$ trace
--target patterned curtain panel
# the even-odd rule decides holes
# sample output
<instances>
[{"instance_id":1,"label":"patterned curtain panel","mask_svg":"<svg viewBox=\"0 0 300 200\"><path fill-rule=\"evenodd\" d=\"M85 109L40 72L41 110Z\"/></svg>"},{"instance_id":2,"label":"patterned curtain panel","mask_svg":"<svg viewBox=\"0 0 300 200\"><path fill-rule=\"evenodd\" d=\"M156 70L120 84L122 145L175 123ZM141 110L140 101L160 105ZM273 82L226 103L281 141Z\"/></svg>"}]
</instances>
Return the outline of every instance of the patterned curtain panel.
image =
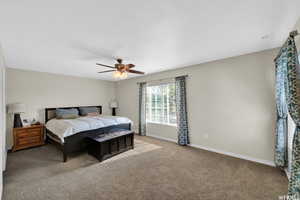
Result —
<instances>
[{"instance_id":1,"label":"patterned curtain panel","mask_svg":"<svg viewBox=\"0 0 300 200\"><path fill-rule=\"evenodd\" d=\"M189 144L189 136L188 125L187 110L186 91L186 76L175 77L175 91L176 111L177 115L178 143L180 145L185 145Z\"/></svg>"},{"instance_id":2,"label":"patterned curtain panel","mask_svg":"<svg viewBox=\"0 0 300 200\"><path fill-rule=\"evenodd\" d=\"M287 41L283 48L286 52L287 64L287 97L288 109L291 116L296 125L293 141L292 157L291 176L289 183L289 189L288 193L289 197L300 197L300 71L297 50L294 39L291 35Z\"/></svg>"},{"instance_id":3,"label":"patterned curtain panel","mask_svg":"<svg viewBox=\"0 0 300 200\"><path fill-rule=\"evenodd\" d=\"M146 82L142 82L144 83L139 83L139 135L145 136L146 134L146 86Z\"/></svg>"},{"instance_id":4,"label":"patterned curtain panel","mask_svg":"<svg viewBox=\"0 0 300 200\"><path fill-rule=\"evenodd\" d=\"M276 99L277 115L277 119L275 141L275 163L277 167L283 168L287 167L288 161L287 154L288 156L287 148L288 134L287 125L287 121L288 111L286 99L287 81L287 54L285 50L283 49L280 56L276 59Z\"/></svg>"}]
</instances>

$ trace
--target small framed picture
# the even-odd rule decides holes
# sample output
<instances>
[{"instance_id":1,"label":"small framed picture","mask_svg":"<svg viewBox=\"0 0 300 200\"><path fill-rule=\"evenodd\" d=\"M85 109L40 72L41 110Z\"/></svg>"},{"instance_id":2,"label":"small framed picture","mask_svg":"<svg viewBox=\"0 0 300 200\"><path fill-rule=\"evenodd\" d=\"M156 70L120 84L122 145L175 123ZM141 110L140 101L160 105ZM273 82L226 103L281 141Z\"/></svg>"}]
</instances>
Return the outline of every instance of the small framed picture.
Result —
<instances>
[{"instance_id":1,"label":"small framed picture","mask_svg":"<svg viewBox=\"0 0 300 200\"><path fill-rule=\"evenodd\" d=\"M31 123L30 123L28 119L23 119L22 122L24 127L29 126L30 126Z\"/></svg>"}]
</instances>

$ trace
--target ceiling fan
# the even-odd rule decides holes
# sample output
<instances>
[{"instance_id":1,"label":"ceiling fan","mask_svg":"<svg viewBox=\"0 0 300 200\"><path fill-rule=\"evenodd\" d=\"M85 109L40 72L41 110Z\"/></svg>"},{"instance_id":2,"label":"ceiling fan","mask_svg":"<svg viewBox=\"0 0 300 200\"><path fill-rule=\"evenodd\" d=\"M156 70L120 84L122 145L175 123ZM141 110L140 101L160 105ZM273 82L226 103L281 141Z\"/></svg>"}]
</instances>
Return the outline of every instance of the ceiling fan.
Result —
<instances>
[{"instance_id":1,"label":"ceiling fan","mask_svg":"<svg viewBox=\"0 0 300 200\"><path fill-rule=\"evenodd\" d=\"M108 70L99 72L97 73L101 73L114 72L114 77L117 78L126 78L128 75L128 73L142 74L146 74L145 73L140 71L130 69L136 66L132 64L124 64L122 63L122 59L117 59L117 64L114 65L116 66L111 66L103 64L97 63L96 64L100 66L111 68L113 70Z\"/></svg>"}]
</instances>

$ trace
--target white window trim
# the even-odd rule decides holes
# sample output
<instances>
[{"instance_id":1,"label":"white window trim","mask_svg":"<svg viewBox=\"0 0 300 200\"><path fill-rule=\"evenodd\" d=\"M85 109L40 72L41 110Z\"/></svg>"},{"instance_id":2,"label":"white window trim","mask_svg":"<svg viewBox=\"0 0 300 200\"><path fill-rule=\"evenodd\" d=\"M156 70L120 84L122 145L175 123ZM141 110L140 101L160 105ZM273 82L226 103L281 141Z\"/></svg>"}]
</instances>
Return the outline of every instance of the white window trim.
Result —
<instances>
[{"instance_id":1,"label":"white window trim","mask_svg":"<svg viewBox=\"0 0 300 200\"><path fill-rule=\"evenodd\" d=\"M147 83L147 88L149 85L149 87L153 86L157 86L173 83L175 83L175 79L173 78L168 78L170 79L165 79L161 80L151 81Z\"/></svg>"},{"instance_id":2,"label":"white window trim","mask_svg":"<svg viewBox=\"0 0 300 200\"><path fill-rule=\"evenodd\" d=\"M150 121L146 121L147 124L154 124L168 126L177 127L177 124L166 123L154 122Z\"/></svg>"}]
</instances>

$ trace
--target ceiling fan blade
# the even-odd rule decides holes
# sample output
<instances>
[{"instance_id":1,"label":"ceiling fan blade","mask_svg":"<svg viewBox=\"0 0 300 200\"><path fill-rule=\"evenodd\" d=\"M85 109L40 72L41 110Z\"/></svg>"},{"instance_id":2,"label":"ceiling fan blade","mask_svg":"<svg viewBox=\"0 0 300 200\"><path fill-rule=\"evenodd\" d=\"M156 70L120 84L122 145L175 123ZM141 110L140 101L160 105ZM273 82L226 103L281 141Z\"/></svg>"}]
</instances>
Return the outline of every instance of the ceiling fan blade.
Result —
<instances>
[{"instance_id":1,"label":"ceiling fan blade","mask_svg":"<svg viewBox=\"0 0 300 200\"><path fill-rule=\"evenodd\" d=\"M137 71L138 70L133 70L129 69L128 71L127 69L127 72L139 74L145 74L145 72Z\"/></svg>"},{"instance_id":2,"label":"ceiling fan blade","mask_svg":"<svg viewBox=\"0 0 300 200\"><path fill-rule=\"evenodd\" d=\"M98 63L96 63L97 65L106 67L115 69L115 67L102 64Z\"/></svg>"},{"instance_id":3,"label":"ceiling fan blade","mask_svg":"<svg viewBox=\"0 0 300 200\"><path fill-rule=\"evenodd\" d=\"M133 64L128 64L126 65L128 68L132 68L136 66Z\"/></svg>"},{"instance_id":4,"label":"ceiling fan blade","mask_svg":"<svg viewBox=\"0 0 300 200\"><path fill-rule=\"evenodd\" d=\"M99 72L97 73L104 73L116 71L117 70L108 70Z\"/></svg>"}]
</instances>

